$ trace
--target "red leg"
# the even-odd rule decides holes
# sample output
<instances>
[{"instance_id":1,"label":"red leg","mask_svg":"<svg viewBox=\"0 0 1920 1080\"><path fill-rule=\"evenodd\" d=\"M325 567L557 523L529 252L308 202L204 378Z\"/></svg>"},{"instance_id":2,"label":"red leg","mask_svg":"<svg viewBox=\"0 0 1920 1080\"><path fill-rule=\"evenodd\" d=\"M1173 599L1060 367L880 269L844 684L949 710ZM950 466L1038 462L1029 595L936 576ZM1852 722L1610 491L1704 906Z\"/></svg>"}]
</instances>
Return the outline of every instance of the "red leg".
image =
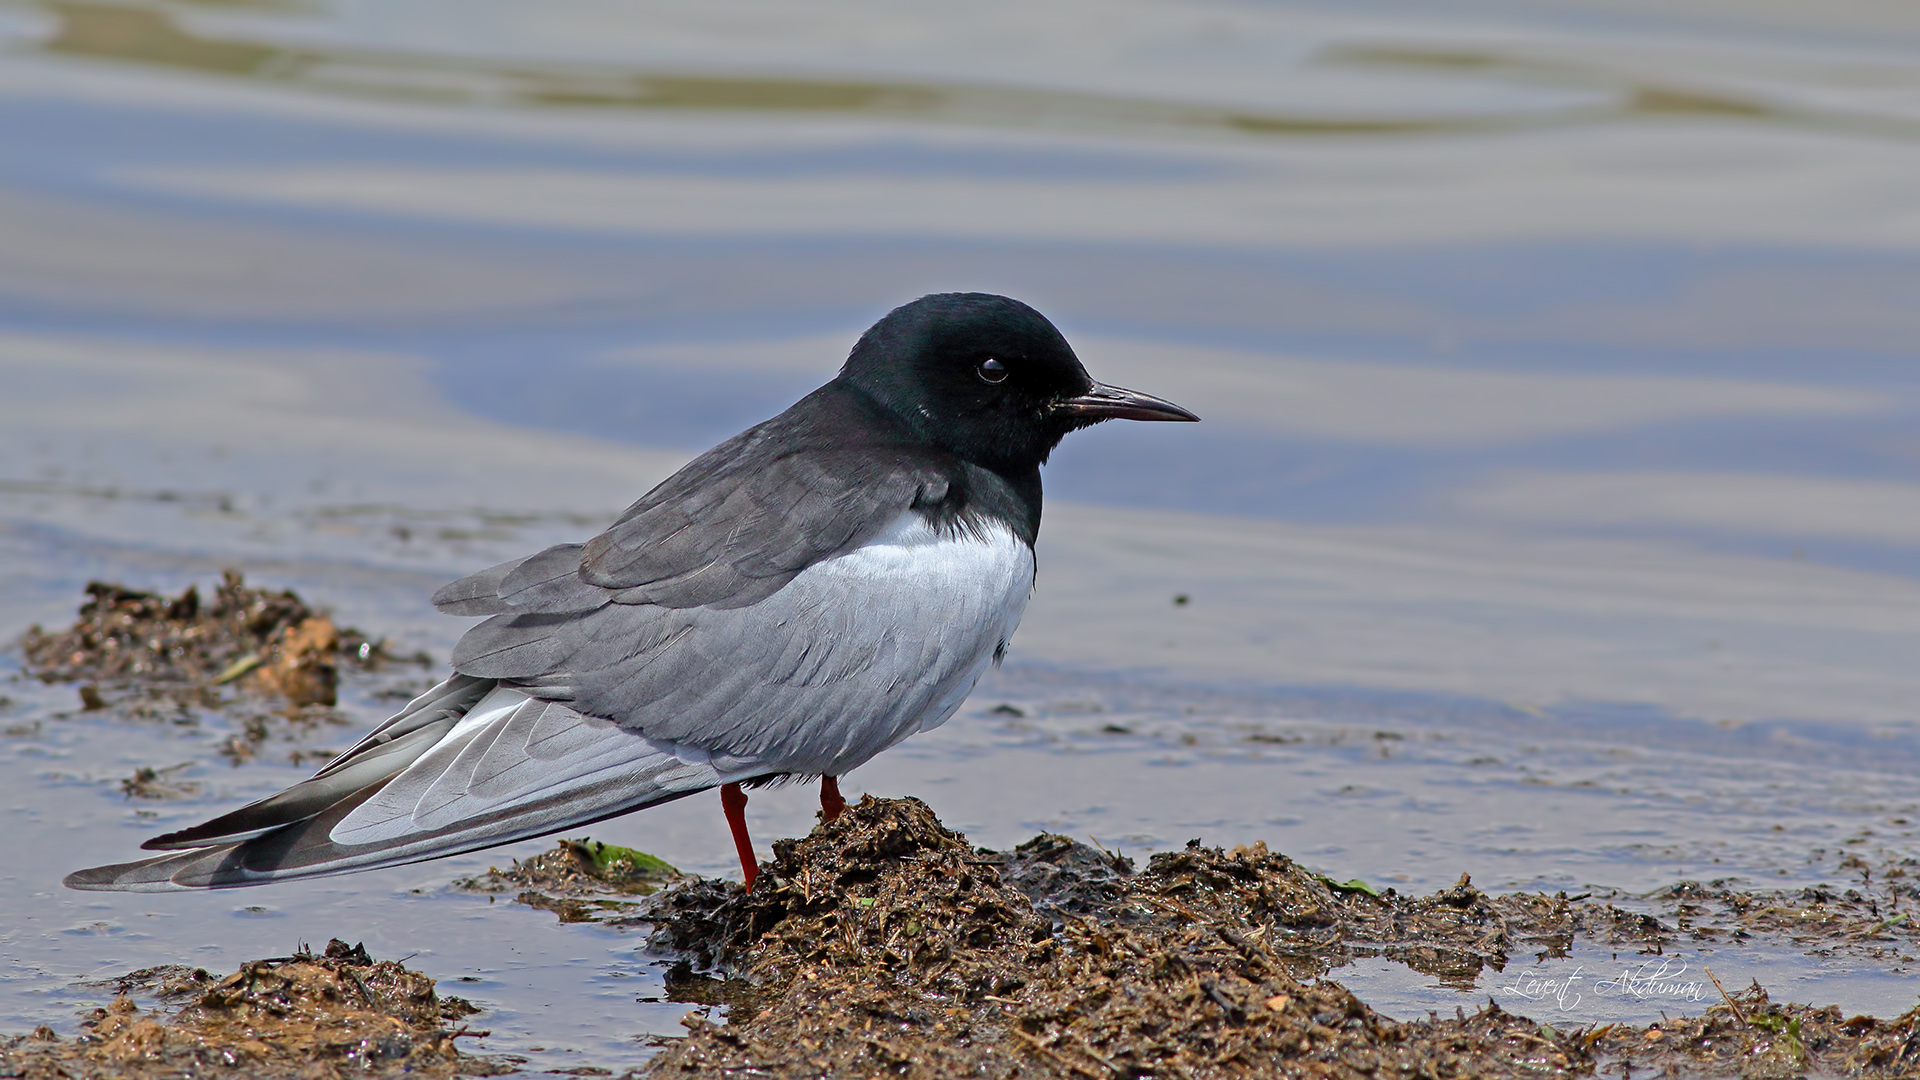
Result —
<instances>
[{"instance_id":1,"label":"red leg","mask_svg":"<svg viewBox=\"0 0 1920 1080\"><path fill-rule=\"evenodd\" d=\"M822 817L824 821L831 822L838 818L846 807L846 801L839 791L836 778L832 776L822 776L820 793Z\"/></svg>"},{"instance_id":2,"label":"red leg","mask_svg":"<svg viewBox=\"0 0 1920 1080\"><path fill-rule=\"evenodd\" d=\"M744 810L749 800L738 783L729 783L721 786L721 801L736 847L741 864L746 887L751 890L758 873L758 868L744 816Z\"/></svg>"}]
</instances>

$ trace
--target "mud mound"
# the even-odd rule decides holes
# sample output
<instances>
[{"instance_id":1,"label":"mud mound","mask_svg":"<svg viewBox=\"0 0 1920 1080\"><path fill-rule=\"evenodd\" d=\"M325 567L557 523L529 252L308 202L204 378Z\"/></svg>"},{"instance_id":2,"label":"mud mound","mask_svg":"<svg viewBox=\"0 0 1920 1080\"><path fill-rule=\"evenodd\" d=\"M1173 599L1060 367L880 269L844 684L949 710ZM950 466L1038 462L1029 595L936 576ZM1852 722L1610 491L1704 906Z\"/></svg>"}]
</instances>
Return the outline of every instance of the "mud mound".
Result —
<instances>
[{"instance_id":1,"label":"mud mound","mask_svg":"<svg viewBox=\"0 0 1920 1080\"><path fill-rule=\"evenodd\" d=\"M392 961L376 962L362 948L334 940L320 956L305 951L284 959L253 961L218 982L204 971L170 968L134 973L122 980L124 990L155 986L163 998L189 1002L173 1013L143 1012L124 994L86 1020L87 1033L69 1042L45 1029L0 1043L0 1076L39 1080L79 1076L145 1078L192 1076L268 1078L496 1075L512 1070L507 1064L460 1053L453 1042L462 1032L447 1025L477 1010L460 999L438 997L433 980Z\"/></svg>"},{"instance_id":2,"label":"mud mound","mask_svg":"<svg viewBox=\"0 0 1920 1080\"><path fill-rule=\"evenodd\" d=\"M19 641L28 673L48 682L76 682L83 710L127 721L196 726L214 712L233 730L220 746L220 754L236 765L254 759L274 740L284 744L295 765L324 762L333 752L301 745L332 729L359 723L333 708L343 674L375 680L374 696L403 702L425 687L401 670L430 663L424 654L400 656L355 629L341 629L293 592L248 587L238 572L228 570L208 602L194 586L174 598L104 582L91 583L75 624L55 632L32 626ZM191 794L190 783L170 782L163 767L145 767L123 784L132 798L173 798Z\"/></svg>"},{"instance_id":3,"label":"mud mound","mask_svg":"<svg viewBox=\"0 0 1920 1080\"><path fill-rule=\"evenodd\" d=\"M883 1071L916 1076L1184 1076L1417 1074L1420 1061L1447 1075L1537 1075L1536 1024L1495 1011L1441 1027L1476 1033L1472 1054L1436 1044L1429 1025L1402 1025L1378 1016L1337 984L1301 982L1270 921L1249 922L1250 909L1320 926L1341 894L1263 850L1177 852L1143 873L1056 837L1041 837L1011 857L974 849L916 800L867 800L802 841L781 843L753 891L677 890L662 899L656 946L686 949L733 966L759 984L758 1000L735 1004L736 1023L691 1022L691 1037L661 1055L653 1074L855 1075ZM1061 922L1037 910L1027 889L1041 893Z\"/></svg>"},{"instance_id":4,"label":"mud mound","mask_svg":"<svg viewBox=\"0 0 1920 1080\"><path fill-rule=\"evenodd\" d=\"M1569 942L1575 933L1630 940L1673 933L1657 921L1563 896L1488 897L1466 881L1428 897L1410 898L1321 877L1258 845L1228 852L1196 846L1156 856L1145 869L1061 837L1040 836L1009 855L974 849L918 801L868 799L802 840L781 842L753 890L699 880L663 893L652 906L655 946L727 972L728 1024L689 1019L690 1035L656 1058L651 1075L788 1077L887 1073L915 1077L1495 1077L1592 1075L1601 1068L1652 1066L1664 1075L1773 1076L1822 1069L1866 1076L1910 1076L1920 1052L1920 1011L1889 1022L1767 1002L1757 987L1692 1019L1644 1029L1623 1025L1562 1031L1490 1006L1475 1014L1402 1022L1378 1015L1335 982L1305 978L1347 948L1393 951L1443 970L1503 964L1515 943Z\"/></svg>"},{"instance_id":5,"label":"mud mound","mask_svg":"<svg viewBox=\"0 0 1920 1080\"><path fill-rule=\"evenodd\" d=\"M836 821L799 840L776 841L774 855L750 893L714 882L667 892L648 916L658 921L654 946L699 956L703 963L733 966L748 963L756 975L783 980L804 967L818 979L824 971L872 972L878 958L892 990L971 1002L1024 985L1026 972L1055 950L1051 922L1036 912L1023 893L1001 881L999 855L975 850L963 837L942 827L925 805L916 799L880 800L867 797Z\"/></svg>"},{"instance_id":6,"label":"mud mound","mask_svg":"<svg viewBox=\"0 0 1920 1080\"><path fill-rule=\"evenodd\" d=\"M1484 967L1501 968L1518 943L1562 949L1585 925L1587 913L1561 896L1490 897L1473 888L1465 875L1454 887L1427 898L1406 898L1356 882L1340 883L1305 868L1259 843L1225 852L1192 843L1185 850L1155 854L1144 871L1134 872L1129 862L1102 855L1104 865L1095 863L1087 850L1064 837L1041 836L1015 850L1008 859L1009 874L1043 910L1089 916L1105 923L1170 930L1189 925L1262 926L1274 951L1293 959L1295 974L1318 974L1357 955L1386 955L1452 985L1472 986ZM1066 889L1059 868L1064 863L1078 864L1079 885Z\"/></svg>"},{"instance_id":7,"label":"mud mound","mask_svg":"<svg viewBox=\"0 0 1920 1080\"><path fill-rule=\"evenodd\" d=\"M393 660L380 644L353 630L341 630L293 592L249 588L238 571L227 570L211 601L203 603L196 585L172 598L111 583L92 582L73 626L55 632L32 626L19 641L30 673L46 681L83 682L82 699L88 708L104 707L108 693L195 692L207 708L217 704L216 687L230 684L256 693L280 697L295 705L334 705L341 666L372 667Z\"/></svg>"}]
</instances>

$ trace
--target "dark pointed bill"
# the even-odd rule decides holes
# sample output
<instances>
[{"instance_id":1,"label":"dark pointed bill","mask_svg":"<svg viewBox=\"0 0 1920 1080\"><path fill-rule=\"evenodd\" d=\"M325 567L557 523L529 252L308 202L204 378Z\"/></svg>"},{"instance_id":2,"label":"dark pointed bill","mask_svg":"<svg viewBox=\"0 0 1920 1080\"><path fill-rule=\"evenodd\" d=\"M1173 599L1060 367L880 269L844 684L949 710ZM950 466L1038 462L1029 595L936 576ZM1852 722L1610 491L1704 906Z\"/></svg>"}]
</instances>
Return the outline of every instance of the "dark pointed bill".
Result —
<instances>
[{"instance_id":1,"label":"dark pointed bill","mask_svg":"<svg viewBox=\"0 0 1920 1080\"><path fill-rule=\"evenodd\" d=\"M1146 421L1174 421L1197 422L1200 418L1190 411L1163 399L1136 391L1095 383L1087 392L1061 402L1058 408L1063 412L1092 421L1111 419L1126 419Z\"/></svg>"}]
</instances>

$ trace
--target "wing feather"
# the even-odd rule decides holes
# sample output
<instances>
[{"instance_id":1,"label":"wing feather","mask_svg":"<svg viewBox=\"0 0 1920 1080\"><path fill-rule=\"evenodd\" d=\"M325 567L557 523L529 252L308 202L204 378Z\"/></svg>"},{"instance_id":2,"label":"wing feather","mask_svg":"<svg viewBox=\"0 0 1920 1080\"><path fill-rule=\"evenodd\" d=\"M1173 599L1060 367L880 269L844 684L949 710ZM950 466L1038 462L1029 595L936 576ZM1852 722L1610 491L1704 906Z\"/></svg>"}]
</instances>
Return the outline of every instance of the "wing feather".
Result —
<instances>
[{"instance_id":1,"label":"wing feather","mask_svg":"<svg viewBox=\"0 0 1920 1080\"><path fill-rule=\"evenodd\" d=\"M436 830L410 833L385 842L354 844L337 842L333 833L376 792L367 789L314 817L247 840L173 853L132 863L99 867L70 874L64 883L79 890L148 891L235 887L393 866L461 853L575 828L682 797L715 785L712 766L690 764L665 753L653 752L618 769L609 766L570 785L551 786L538 796L512 802L489 814L466 818Z\"/></svg>"},{"instance_id":2,"label":"wing feather","mask_svg":"<svg viewBox=\"0 0 1920 1080\"><path fill-rule=\"evenodd\" d=\"M550 547L522 561L501 580L498 597L511 609L551 611L565 610L569 604L590 603L599 599L580 587L579 577L584 544L563 544Z\"/></svg>"},{"instance_id":3,"label":"wing feather","mask_svg":"<svg viewBox=\"0 0 1920 1080\"><path fill-rule=\"evenodd\" d=\"M776 592L806 567L857 547L931 492L943 499L961 465L952 455L927 447L856 391L831 383L781 415L709 451L635 503L614 525L585 545L579 572L583 583L617 593L618 603L655 606L736 608L753 605Z\"/></svg>"},{"instance_id":4,"label":"wing feather","mask_svg":"<svg viewBox=\"0 0 1920 1080\"><path fill-rule=\"evenodd\" d=\"M472 705L493 688L493 682L456 675L435 686L309 778L285 790L188 829L155 837L142 845L149 850L175 850L243 839L314 816L368 786L378 784L406 768L445 737Z\"/></svg>"},{"instance_id":5,"label":"wing feather","mask_svg":"<svg viewBox=\"0 0 1920 1080\"><path fill-rule=\"evenodd\" d=\"M464 577L443 587L433 595L432 602L438 610L446 614L460 616L494 615L508 610L509 606L499 596L500 587L506 576L524 560L515 559Z\"/></svg>"}]
</instances>

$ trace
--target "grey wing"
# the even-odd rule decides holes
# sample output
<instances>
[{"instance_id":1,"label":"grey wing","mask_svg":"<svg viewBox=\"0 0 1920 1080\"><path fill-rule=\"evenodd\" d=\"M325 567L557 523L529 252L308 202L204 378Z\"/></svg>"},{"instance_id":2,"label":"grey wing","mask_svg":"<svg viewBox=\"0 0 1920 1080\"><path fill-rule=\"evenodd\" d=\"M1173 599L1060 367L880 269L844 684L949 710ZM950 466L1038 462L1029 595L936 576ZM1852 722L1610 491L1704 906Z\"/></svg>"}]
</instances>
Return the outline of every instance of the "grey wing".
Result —
<instances>
[{"instance_id":1,"label":"grey wing","mask_svg":"<svg viewBox=\"0 0 1920 1080\"><path fill-rule=\"evenodd\" d=\"M437 592L433 602L447 614L475 615L572 610L594 607L608 597L623 604L681 607L748 607L778 590L808 565L855 548L908 507L940 507L962 465L953 456L909 440L845 389L830 383L790 410L703 453L629 507L611 527L585 545L564 545L460 579Z\"/></svg>"},{"instance_id":2,"label":"grey wing","mask_svg":"<svg viewBox=\"0 0 1920 1080\"><path fill-rule=\"evenodd\" d=\"M782 588L807 566L858 547L912 507L931 511L948 498L951 486L943 459L920 452L882 453L803 449L776 455L754 452L758 427L698 458L630 507L615 524L585 545L565 544L467 576L440 589L432 599L441 612L456 615L563 615L597 608L607 602L677 608L751 606Z\"/></svg>"},{"instance_id":3,"label":"grey wing","mask_svg":"<svg viewBox=\"0 0 1920 1080\"><path fill-rule=\"evenodd\" d=\"M527 559L522 558L503 563L460 579L438 590L431 599L436 608L446 614L464 616L477 616L498 614L509 609L507 602L500 596L501 586L506 576Z\"/></svg>"},{"instance_id":4,"label":"grey wing","mask_svg":"<svg viewBox=\"0 0 1920 1080\"><path fill-rule=\"evenodd\" d=\"M280 827L316 816L370 785L381 783L403 770L445 738L471 709L495 688L496 682L456 674L410 702L408 706L321 768L314 776L278 793L191 828L153 838L141 845L148 850L179 850L251 838Z\"/></svg>"},{"instance_id":5,"label":"grey wing","mask_svg":"<svg viewBox=\"0 0 1920 1080\"><path fill-rule=\"evenodd\" d=\"M745 608L776 592L808 565L850 550L876 534L905 509L938 505L948 494L949 482L934 462L854 451L815 450L762 459L744 459L719 476L702 475L699 486L689 487L673 478L628 510L616 524L585 545L577 568L582 582L613 592L616 602L677 607ZM524 568L511 572L502 583L502 593L524 585ZM536 607L541 601L530 597L514 606Z\"/></svg>"}]
</instances>

